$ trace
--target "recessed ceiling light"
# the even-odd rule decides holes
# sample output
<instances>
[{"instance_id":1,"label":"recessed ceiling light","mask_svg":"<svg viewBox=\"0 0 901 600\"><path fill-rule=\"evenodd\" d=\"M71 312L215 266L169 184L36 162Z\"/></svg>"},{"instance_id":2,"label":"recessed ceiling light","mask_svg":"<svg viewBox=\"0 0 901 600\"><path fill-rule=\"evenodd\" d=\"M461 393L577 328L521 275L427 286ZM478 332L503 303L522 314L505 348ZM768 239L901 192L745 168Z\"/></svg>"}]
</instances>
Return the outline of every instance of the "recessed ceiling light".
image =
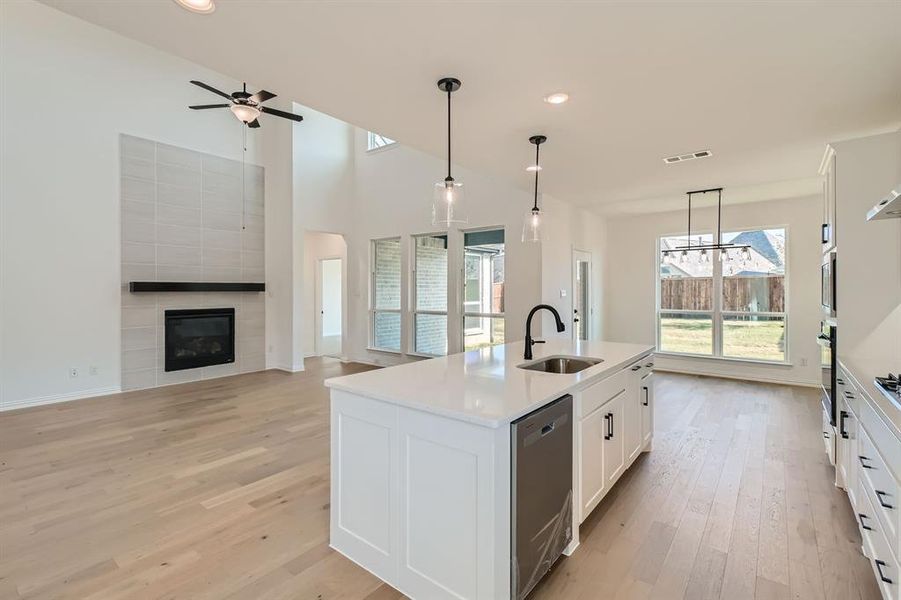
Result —
<instances>
[{"instance_id":1,"label":"recessed ceiling light","mask_svg":"<svg viewBox=\"0 0 901 600\"><path fill-rule=\"evenodd\" d=\"M208 14L214 12L215 8L215 4L213 0L173 0L179 5L192 12L203 14Z\"/></svg>"},{"instance_id":2,"label":"recessed ceiling light","mask_svg":"<svg viewBox=\"0 0 901 600\"><path fill-rule=\"evenodd\" d=\"M549 95L544 98L544 101L547 103L556 105L564 103L569 100L569 94L562 92L558 92Z\"/></svg>"},{"instance_id":3,"label":"recessed ceiling light","mask_svg":"<svg viewBox=\"0 0 901 600\"><path fill-rule=\"evenodd\" d=\"M534 172L539 171L543 168L539 165L531 165L527 167L526 166L526 171L530 172Z\"/></svg>"}]
</instances>

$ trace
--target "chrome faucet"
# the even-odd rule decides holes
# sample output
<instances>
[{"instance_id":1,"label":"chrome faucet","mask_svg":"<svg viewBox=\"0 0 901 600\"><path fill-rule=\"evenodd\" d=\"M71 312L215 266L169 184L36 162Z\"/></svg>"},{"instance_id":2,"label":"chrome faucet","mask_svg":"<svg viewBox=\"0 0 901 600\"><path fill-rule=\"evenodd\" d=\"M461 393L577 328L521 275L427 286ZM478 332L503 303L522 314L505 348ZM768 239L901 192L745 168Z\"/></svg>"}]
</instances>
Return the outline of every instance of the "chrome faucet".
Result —
<instances>
[{"instance_id":1,"label":"chrome faucet","mask_svg":"<svg viewBox=\"0 0 901 600\"><path fill-rule=\"evenodd\" d=\"M531 323L533 315L538 311L542 309L546 309L552 313L556 321L557 332L564 332L565 326L557 310L553 307L547 304L540 304L532 308L528 315L526 323L525 349L524 354L524 359L529 360L533 358L532 349L532 345L540 343L544 343L544 340L533 340L531 333Z\"/></svg>"}]
</instances>

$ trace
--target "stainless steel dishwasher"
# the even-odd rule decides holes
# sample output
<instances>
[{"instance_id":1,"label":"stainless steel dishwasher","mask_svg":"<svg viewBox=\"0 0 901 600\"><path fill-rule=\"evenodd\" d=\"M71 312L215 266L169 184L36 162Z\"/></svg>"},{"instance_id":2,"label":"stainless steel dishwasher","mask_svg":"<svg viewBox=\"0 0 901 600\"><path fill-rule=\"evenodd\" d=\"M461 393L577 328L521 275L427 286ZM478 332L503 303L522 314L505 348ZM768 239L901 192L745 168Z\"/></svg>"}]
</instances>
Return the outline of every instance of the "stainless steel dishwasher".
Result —
<instances>
[{"instance_id":1,"label":"stainless steel dishwasher","mask_svg":"<svg viewBox=\"0 0 901 600\"><path fill-rule=\"evenodd\" d=\"M512 423L511 432L512 487L511 494L511 596L517 600L525 598L548 571L572 539L572 493L573 419L572 396L566 395Z\"/></svg>"}]
</instances>

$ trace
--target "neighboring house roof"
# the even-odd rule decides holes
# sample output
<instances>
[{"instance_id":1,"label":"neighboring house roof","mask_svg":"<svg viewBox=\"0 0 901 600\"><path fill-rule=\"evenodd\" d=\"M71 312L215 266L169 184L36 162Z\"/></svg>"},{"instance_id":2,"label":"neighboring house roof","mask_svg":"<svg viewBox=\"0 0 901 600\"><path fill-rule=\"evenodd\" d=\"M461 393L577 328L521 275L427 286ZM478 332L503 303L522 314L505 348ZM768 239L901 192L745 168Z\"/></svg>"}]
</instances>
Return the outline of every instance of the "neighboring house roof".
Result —
<instances>
[{"instance_id":1,"label":"neighboring house roof","mask_svg":"<svg viewBox=\"0 0 901 600\"><path fill-rule=\"evenodd\" d=\"M785 241L783 237L778 237L764 230L742 232L729 243L744 245L749 245L758 253L764 257L775 266L784 269Z\"/></svg>"},{"instance_id":2,"label":"neighboring house roof","mask_svg":"<svg viewBox=\"0 0 901 600\"><path fill-rule=\"evenodd\" d=\"M740 233L730 243L750 246L750 259L728 261L724 274L728 276L764 276L784 273L784 259L785 245L784 238L765 231L753 231ZM670 251L674 262L664 265L661 269L661 275L665 277L712 277L712 268L709 261L703 261L701 252L697 251L688 252L683 263L679 247L687 245L688 241L685 237L661 238L661 251ZM708 244L712 241L708 235L706 239L692 237L692 245ZM730 252L733 258L738 251L734 250Z\"/></svg>"}]
</instances>

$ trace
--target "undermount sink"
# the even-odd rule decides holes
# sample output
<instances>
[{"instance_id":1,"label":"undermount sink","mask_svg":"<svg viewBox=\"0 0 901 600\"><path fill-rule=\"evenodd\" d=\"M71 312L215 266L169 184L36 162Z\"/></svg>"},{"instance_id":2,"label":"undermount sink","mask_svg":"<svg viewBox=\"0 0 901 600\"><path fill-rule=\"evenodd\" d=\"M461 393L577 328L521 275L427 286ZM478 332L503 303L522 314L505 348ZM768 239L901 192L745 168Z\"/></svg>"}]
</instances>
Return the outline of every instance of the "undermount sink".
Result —
<instances>
[{"instance_id":1,"label":"undermount sink","mask_svg":"<svg viewBox=\"0 0 901 600\"><path fill-rule=\"evenodd\" d=\"M602 363L603 359L597 359L584 357L564 356L552 356L518 366L522 369L549 373L564 374L574 374L593 366Z\"/></svg>"}]
</instances>

